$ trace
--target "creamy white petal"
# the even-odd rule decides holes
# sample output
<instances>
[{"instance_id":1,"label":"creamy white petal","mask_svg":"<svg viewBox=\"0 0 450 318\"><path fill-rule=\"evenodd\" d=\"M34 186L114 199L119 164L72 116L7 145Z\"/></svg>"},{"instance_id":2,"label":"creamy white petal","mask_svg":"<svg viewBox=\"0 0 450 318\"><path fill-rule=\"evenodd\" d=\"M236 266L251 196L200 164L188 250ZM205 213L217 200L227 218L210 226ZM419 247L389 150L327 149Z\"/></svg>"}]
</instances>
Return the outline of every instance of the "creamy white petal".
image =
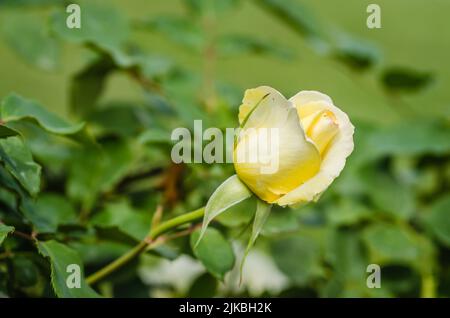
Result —
<instances>
[{"instance_id":1,"label":"creamy white petal","mask_svg":"<svg viewBox=\"0 0 450 318\"><path fill-rule=\"evenodd\" d=\"M314 102L323 101L333 105L333 102L331 98L327 95L318 91L317 91L303 90L305 91L301 91L289 99L291 101L295 104L302 105L309 104L307 103Z\"/></svg>"},{"instance_id":2,"label":"creamy white petal","mask_svg":"<svg viewBox=\"0 0 450 318\"><path fill-rule=\"evenodd\" d=\"M267 86L259 86L259 87L251 89L246 90L243 98L242 103L239 108L239 123L242 124L246 118L251 112L254 108L263 98L269 94L272 94L280 96L284 98L279 92L271 87Z\"/></svg>"},{"instance_id":3,"label":"creamy white petal","mask_svg":"<svg viewBox=\"0 0 450 318\"><path fill-rule=\"evenodd\" d=\"M339 126L335 115L331 111L327 110L323 110L321 111L315 112L311 115L307 116L307 119L314 117L308 125L303 126L307 136L312 140L321 154L322 156L328 148L328 146L334 139L334 138L339 131ZM307 121L305 119L302 123Z\"/></svg>"},{"instance_id":4,"label":"creamy white petal","mask_svg":"<svg viewBox=\"0 0 450 318\"><path fill-rule=\"evenodd\" d=\"M333 104L331 98L324 94L312 91L304 91L299 93L289 100L296 106L300 116L307 116L321 110L329 110L336 116L339 127L339 131L323 155L320 170L316 175L299 186L276 201L280 206L293 205L304 202L314 201L318 199L324 190L325 191L335 178L338 177L345 165L346 159L351 153L354 147L353 140L354 127L351 123L347 115Z\"/></svg>"}]
</instances>

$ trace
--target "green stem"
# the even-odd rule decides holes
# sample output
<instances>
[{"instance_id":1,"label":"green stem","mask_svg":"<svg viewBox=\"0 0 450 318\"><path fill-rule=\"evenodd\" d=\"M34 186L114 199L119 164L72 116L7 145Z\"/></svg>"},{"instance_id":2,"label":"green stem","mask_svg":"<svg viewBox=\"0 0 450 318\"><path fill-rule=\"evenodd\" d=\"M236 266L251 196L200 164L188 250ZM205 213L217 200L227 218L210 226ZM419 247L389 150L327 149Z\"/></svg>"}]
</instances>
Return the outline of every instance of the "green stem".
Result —
<instances>
[{"instance_id":1,"label":"green stem","mask_svg":"<svg viewBox=\"0 0 450 318\"><path fill-rule=\"evenodd\" d=\"M422 298L435 298L436 296L436 283L434 278L432 274L422 274L422 278L421 295Z\"/></svg>"},{"instance_id":2,"label":"green stem","mask_svg":"<svg viewBox=\"0 0 450 318\"><path fill-rule=\"evenodd\" d=\"M192 222L203 217L204 213L204 207L196 210L179 216L162 223L151 230L147 237L132 249L114 261L87 277L86 282L91 285L97 282L126 264L146 250L149 244L162 234L181 225Z\"/></svg>"}]
</instances>

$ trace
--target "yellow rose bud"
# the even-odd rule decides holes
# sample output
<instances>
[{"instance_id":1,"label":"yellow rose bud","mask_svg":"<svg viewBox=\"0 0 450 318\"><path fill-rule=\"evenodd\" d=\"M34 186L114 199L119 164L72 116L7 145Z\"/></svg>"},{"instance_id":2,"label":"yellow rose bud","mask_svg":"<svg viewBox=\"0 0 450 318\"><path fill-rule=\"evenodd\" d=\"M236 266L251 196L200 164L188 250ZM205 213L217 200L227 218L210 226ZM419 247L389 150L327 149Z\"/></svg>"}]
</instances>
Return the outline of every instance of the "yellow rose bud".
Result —
<instances>
[{"instance_id":1,"label":"yellow rose bud","mask_svg":"<svg viewBox=\"0 0 450 318\"><path fill-rule=\"evenodd\" d=\"M260 198L269 203L274 203L285 206L317 200L320 195L342 171L346 160L353 150L353 136L354 128L346 114L336 107L327 95L313 91L301 91L289 100L273 88L265 86L247 90L239 110L239 118L241 129L235 144L233 160L236 172L240 179Z\"/></svg>"},{"instance_id":2,"label":"yellow rose bud","mask_svg":"<svg viewBox=\"0 0 450 318\"><path fill-rule=\"evenodd\" d=\"M306 134L313 142L316 147L319 151L321 155L324 153L328 145L339 131L339 125L337 121L336 117L331 111L327 110L320 110L310 115L303 119L301 117L300 120Z\"/></svg>"}]
</instances>

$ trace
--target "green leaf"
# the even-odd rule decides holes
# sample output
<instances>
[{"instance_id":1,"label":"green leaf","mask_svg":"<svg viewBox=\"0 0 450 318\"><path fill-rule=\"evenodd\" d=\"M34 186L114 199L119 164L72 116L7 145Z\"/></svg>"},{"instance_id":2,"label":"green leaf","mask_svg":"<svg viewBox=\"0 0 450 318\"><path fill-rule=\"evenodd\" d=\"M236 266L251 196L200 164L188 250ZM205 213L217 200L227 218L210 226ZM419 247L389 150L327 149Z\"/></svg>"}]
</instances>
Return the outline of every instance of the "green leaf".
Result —
<instances>
[{"instance_id":1,"label":"green leaf","mask_svg":"<svg viewBox=\"0 0 450 318\"><path fill-rule=\"evenodd\" d=\"M59 195L46 192L39 196L35 204L34 212L41 220L39 224L35 224L35 229L37 232L52 233L56 232L59 225L68 225L77 223L77 214L70 201Z\"/></svg>"},{"instance_id":2,"label":"green leaf","mask_svg":"<svg viewBox=\"0 0 450 318\"><path fill-rule=\"evenodd\" d=\"M19 135L19 132L14 129L8 127L3 125L0 125L0 138L4 138L8 137L15 136Z\"/></svg>"},{"instance_id":3,"label":"green leaf","mask_svg":"<svg viewBox=\"0 0 450 318\"><path fill-rule=\"evenodd\" d=\"M240 180L237 175L233 175L221 184L210 197L205 208L205 213L202 226L201 232L197 244L199 243L205 233L208 226L211 221L220 214L222 213L232 206L250 197L252 193Z\"/></svg>"},{"instance_id":4,"label":"green leaf","mask_svg":"<svg viewBox=\"0 0 450 318\"><path fill-rule=\"evenodd\" d=\"M149 254L157 256L161 258L164 258L172 261L176 259L180 256L182 255L182 248L181 248L174 243L170 244L170 241L169 244L167 244L155 247L147 251L146 253Z\"/></svg>"},{"instance_id":5,"label":"green leaf","mask_svg":"<svg viewBox=\"0 0 450 318\"><path fill-rule=\"evenodd\" d=\"M201 78L195 74L187 72L181 72L168 78L161 83L164 91L170 98L170 108L175 111L183 122L185 126L190 127L194 120L203 119L203 125L208 125L211 119L205 112L204 109L198 101L198 95L195 93L201 83Z\"/></svg>"},{"instance_id":6,"label":"green leaf","mask_svg":"<svg viewBox=\"0 0 450 318\"><path fill-rule=\"evenodd\" d=\"M342 199L336 203L326 208L326 215L327 219L332 225L339 226L347 226L354 225L360 223L364 221L371 220L375 215L372 210L356 200L348 199Z\"/></svg>"},{"instance_id":7,"label":"green leaf","mask_svg":"<svg viewBox=\"0 0 450 318\"><path fill-rule=\"evenodd\" d=\"M34 224L40 222L40 219L35 216L34 210L34 206L33 201L30 196L26 191L3 165L0 165L0 184L6 189L12 190L16 194L18 195L19 199L19 209L23 214L27 220Z\"/></svg>"},{"instance_id":8,"label":"green leaf","mask_svg":"<svg viewBox=\"0 0 450 318\"><path fill-rule=\"evenodd\" d=\"M303 36L310 37L318 37L320 33L318 24L308 9L297 1L293 0L257 0L256 3L278 18Z\"/></svg>"},{"instance_id":9,"label":"green leaf","mask_svg":"<svg viewBox=\"0 0 450 318\"><path fill-rule=\"evenodd\" d=\"M29 17L25 15L16 15L12 17L8 16L4 33L5 33L6 41L19 57L28 63L36 67L46 71L55 70L59 64L60 49L59 44L54 37L52 37L44 24L38 20Z\"/></svg>"},{"instance_id":10,"label":"green leaf","mask_svg":"<svg viewBox=\"0 0 450 318\"><path fill-rule=\"evenodd\" d=\"M72 156L73 150L78 148L80 144L76 142L72 139L66 138L66 135L59 135L51 133L29 121L19 121L15 122L11 122L7 125L20 133L33 155L39 163L46 167L47 171L51 173L55 173L64 169Z\"/></svg>"},{"instance_id":11,"label":"green leaf","mask_svg":"<svg viewBox=\"0 0 450 318\"><path fill-rule=\"evenodd\" d=\"M77 252L65 245L53 240L43 242L38 242L38 248L40 253L44 256L49 258L51 266L51 280L54 291L58 297L67 298L85 298L100 297L92 288L88 286L84 278L83 265L81 260ZM71 274L68 270L68 266L73 264L78 265L81 271L81 276L80 280L81 284L81 288L69 288L66 282Z\"/></svg>"},{"instance_id":12,"label":"green leaf","mask_svg":"<svg viewBox=\"0 0 450 318\"><path fill-rule=\"evenodd\" d=\"M381 81L384 86L388 91L395 92L415 92L425 88L432 82L433 78L432 73L419 71L412 69L401 67L393 67L384 70L381 76Z\"/></svg>"},{"instance_id":13,"label":"green leaf","mask_svg":"<svg viewBox=\"0 0 450 318\"><path fill-rule=\"evenodd\" d=\"M70 242L70 247L77 251L81 258L83 262L86 266L98 264L106 264L118 258L130 250L137 243L133 241L132 245L126 244L119 242L115 242L106 240L99 239L92 240L86 239L85 242L76 241Z\"/></svg>"},{"instance_id":14,"label":"green leaf","mask_svg":"<svg viewBox=\"0 0 450 318\"><path fill-rule=\"evenodd\" d=\"M141 240L134 238L128 234L118 228L118 226L112 225L100 226L94 224L95 228L95 234L99 241L105 241L123 244L125 244L129 247L135 246Z\"/></svg>"},{"instance_id":15,"label":"green leaf","mask_svg":"<svg viewBox=\"0 0 450 318\"><path fill-rule=\"evenodd\" d=\"M0 112L1 120L5 122L11 122L23 120L32 120L48 131L56 134L60 134L64 135L77 133L83 128L84 123L73 125L70 124L56 115L48 111L38 103L24 98L13 93L5 98L2 102Z\"/></svg>"},{"instance_id":16,"label":"green leaf","mask_svg":"<svg viewBox=\"0 0 450 318\"><path fill-rule=\"evenodd\" d=\"M115 62L120 66L138 70L144 78L155 80L159 80L163 77L169 75L175 68L173 61L166 56L163 56L141 52L132 52L127 53L129 62L126 65L125 61L118 61L115 56Z\"/></svg>"},{"instance_id":17,"label":"green leaf","mask_svg":"<svg viewBox=\"0 0 450 318\"><path fill-rule=\"evenodd\" d=\"M335 229L330 232L327 237L326 252L325 256L327 261L332 265L333 269L334 277L342 286L341 286L344 291L356 287L364 292L367 288L366 283L366 270L368 263L367 257L365 255L365 251L357 231L345 229Z\"/></svg>"},{"instance_id":18,"label":"green leaf","mask_svg":"<svg viewBox=\"0 0 450 318\"><path fill-rule=\"evenodd\" d=\"M27 146L25 145L20 137L15 136L2 139L0 139L0 158L4 163L6 168L20 183L30 194L34 196L39 192L40 186L41 167L33 161L33 158L31 153Z\"/></svg>"},{"instance_id":19,"label":"green leaf","mask_svg":"<svg viewBox=\"0 0 450 318\"><path fill-rule=\"evenodd\" d=\"M252 229L250 238L243 256L240 267L240 276L242 280L242 272L245 262L247 256L254 244L261 231L269 216L272 206L257 198L256 211L254 217Z\"/></svg>"},{"instance_id":20,"label":"green leaf","mask_svg":"<svg viewBox=\"0 0 450 318\"><path fill-rule=\"evenodd\" d=\"M200 241L200 231L196 231L191 234L190 243L195 256L199 259L208 271L218 279L223 280L225 274L233 268L235 260L234 254L230 244L222 235L218 230L210 228L204 232L204 239Z\"/></svg>"},{"instance_id":21,"label":"green leaf","mask_svg":"<svg viewBox=\"0 0 450 318\"><path fill-rule=\"evenodd\" d=\"M91 224L101 227L116 227L121 231L139 241L145 238L150 228L151 220L151 213L139 211L134 208L125 200L120 201L107 204L104 209L95 215L91 220Z\"/></svg>"},{"instance_id":22,"label":"green leaf","mask_svg":"<svg viewBox=\"0 0 450 318\"><path fill-rule=\"evenodd\" d=\"M137 137L139 142L139 143L143 144L158 143L169 144L173 144L173 142L170 137L170 133L164 130L156 128L151 128L146 130Z\"/></svg>"},{"instance_id":23,"label":"green leaf","mask_svg":"<svg viewBox=\"0 0 450 318\"><path fill-rule=\"evenodd\" d=\"M278 58L285 59L289 59L293 57L293 51L277 43L274 43L265 39L261 39L249 36L243 35L227 35L220 38L218 42L218 50L222 55L227 56L232 56L242 54L247 54L270 55Z\"/></svg>"},{"instance_id":24,"label":"green leaf","mask_svg":"<svg viewBox=\"0 0 450 318\"><path fill-rule=\"evenodd\" d=\"M146 20L138 23L137 27L159 32L172 41L185 47L193 50L200 51L205 44L205 40L201 28L195 24L191 19L168 16L159 16L150 20Z\"/></svg>"},{"instance_id":25,"label":"green leaf","mask_svg":"<svg viewBox=\"0 0 450 318\"><path fill-rule=\"evenodd\" d=\"M4 210L8 209L9 210L17 210L17 201L16 194L11 191L5 187L0 187L0 201L4 209L0 210L0 211ZM3 212L0 212L0 218L2 213Z\"/></svg>"},{"instance_id":26,"label":"green leaf","mask_svg":"<svg viewBox=\"0 0 450 318\"><path fill-rule=\"evenodd\" d=\"M113 287L114 294L110 297L119 298L134 298L132 299L141 298L149 298L149 289L148 285L143 282L137 275L132 275L134 276L129 278L125 281L119 274L118 282L114 284L114 289Z\"/></svg>"},{"instance_id":27,"label":"green leaf","mask_svg":"<svg viewBox=\"0 0 450 318\"><path fill-rule=\"evenodd\" d=\"M218 283L217 279L208 273L205 273L197 278L191 286L188 293L188 296L194 298L207 298L214 297L216 294Z\"/></svg>"},{"instance_id":28,"label":"green leaf","mask_svg":"<svg viewBox=\"0 0 450 318\"><path fill-rule=\"evenodd\" d=\"M84 116L90 112L93 111L105 85L106 80L108 76L115 68L114 63L108 58L104 58L98 60L91 64L74 76L71 83L70 96L70 101L71 109L78 115Z\"/></svg>"},{"instance_id":29,"label":"green leaf","mask_svg":"<svg viewBox=\"0 0 450 318\"><path fill-rule=\"evenodd\" d=\"M135 77L137 81L145 82L144 86L153 85L153 81L156 81L167 75L174 69L174 65L172 61L166 57L145 53L135 48L126 48L96 43L93 46L94 51L98 54L97 58L75 76L71 83L70 101L72 110L79 115L85 116L96 110L97 104L103 91L107 79L110 74L119 70L125 70L130 76Z\"/></svg>"},{"instance_id":30,"label":"green leaf","mask_svg":"<svg viewBox=\"0 0 450 318\"><path fill-rule=\"evenodd\" d=\"M374 224L364 230L363 235L364 242L368 248L371 256L371 261L378 264L413 264L419 260L420 255L420 251L416 241L411 233L405 229L389 224Z\"/></svg>"},{"instance_id":31,"label":"green leaf","mask_svg":"<svg viewBox=\"0 0 450 318\"><path fill-rule=\"evenodd\" d=\"M293 211L275 206L272 207L275 209L269 216L261 231L261 235L268 236L272 236L284 233L293 232L299 228L299 223Z\"/></svg>"},{"instance_id":32,"label":"green leaf","mask_svg":"<svg viewBox=\"0 0 450 318\"><path fill-rule=\"evenodd\" d=\"M357 70L365 70L373 66L379 59L379 52L376 47L372 45L372 44L360 39L356 39L345 34L338 36L338 41L336 49L334 54L337 59L345 64L351 68Z\"/></svg>"},{"instance_id":33,"label":"green leaf","mask_svg":"<svg viewBox=\"0 0 450 318\"><path fill-rule=\"evenodd\" d=\"M446 195L438 200L432 205L430 213L425 216L425 222L427 226L436 238L445 245L450 246L450 220L449 216L450 210L450 195Z\"/></svg>"},{"instance_id":34,"label":"green leaf","mask_svg":"<svg viewBox=\"0 0 450 318\"><path fill-rule=\"evenodd\" d=\"M126 48L110 46L103 47L99 46L94 46L97 52L101 54L101 58L108 58L115 63L116 68L121 69L125 69L132 75L136 77L140 80L147 78L148 79L156 80L168 74L173 68L173 62L165 56L150 54L146 53L135 47L124 47ZM153 85L152 81L145 84Z\"/></svg>"},{"instance_id":35,"label":"green leaf","mask_svg":"<svg viewBox=\"0 0 450 318\"><path fill-rule=\"evenodd\" d=\"M0 245L1 245L8 234L14 231L14 227L5 225L6 224L0 223Z\"/></svg>"},{"instance_id":36,"label":"green leaf","mask_svg":"<svg viewBox=\"0 0 450 318\"><path fill-rule=\"evenodd\" d=\"M12 191L18 196L19 200L19 209L25 217L25 219L33 224L40 222L40 219L35 215L34 210L34 203L32 199L26 190L19 183L7 169L2 165L0 165L0 183L4 188Z\"/></svg>"},{"instance_id":37,"label":"green leaf","mask_svg":"<svg viewBox=\"0 0 450 318\"><path fill-rule=\"evenodd\" d=\"M129 35L129 27L127 22L122 13L110 5L102 6L91 4L83 4L81 15L81 28L69 29L66 24L67 14L64 10L56 11L51 20L51 25L54 32L64 40L75 43L91 43L103 47L117 47L123 44L127 39Z\"/></svg>"},{"instance_id":38,"label":"green leaf","mask_svg":"<svg viewBox=\"0 0 450 318\"><path fill-rule=\"evenodd\" d=\"M95 110L88 115L88 120L92 125L97 136L100 135L126 137L134 137L145 128L144 127L142 118L147 115L142 108L131 103L113 103L99 109ZM170 134L166 134L169 141L170 139ZM140 144L141 140L139 140Z\"/></svg>"},{"instance_id":39,"label":"green leaf","mask_svg":"<svg viewBox=\"0 0 450 318\"><path fill-rule=\"evenodd\" d=\"M423 118L419 120L404 120L391 126L377 130L369 135L366 139L367 145L365 148L365 157L368 160L374 160L378 159L382 156L389 155L410 155L433 154L439 155L448 153L450 150L450 124L442 120L431 120ZM414 127L414 129L409 128Z\"/></svg>"},{"instance_id":40,"label":"green leaf","mask_svg":"<svg viewBox=\"0 0 450 318\"><path fill-rule=\"evenodd\" d=\"M270 245L273 258L278 268L290 278L294 284L304 285L317 275L317 270L320 269L320 257L319 248L317 241L307 236L303 236L296 235L272 241Z\"/></svg>"},{"instance_id":41,"label":"green leaf","mask_svg":"<svg viewBox=\"0 0 450 318\"><path fill-rule=\"evenodd\" d=\"M215 220L221 224L228 227L236 227L245 225L249 224L254 216L255 211L256 207L256 200L258 199L254 196L241 202L231 207L227 211L227 213L223 213L217 216Z\"/></svg>"},{"instance_id":42,"label":"green leaf","mask_svg":"<svg viewBox=\"0 0 450 318\"><path fill-rule=\"evenodd\" d=\"M416 208L416 202L413 191L406 186L401 184L389 176L378 172L372 169L361 175L361 179L365 182L366 190L365 188L367 194L377 209L383 213L399 220L409 220L413 215Z\"/></svg>"},{"instance_id":43,"label":"green leaf","mask_svg":"<svg viewBox=\"0 0 450 318\"><path fill-rule=\"evenodd\" d=\"M412 268L406 266L392 265L390 266L382 266L382 279L381 290L386 289L391 291L391 296L388 297L394 297L393 294L397 297L417 297L421 296L419 292L422 283L424 289L426 285L425 281L421 282L421 279L423 279L417 271Z\"/></svg>"},{"instance_id":44,"label":"green leaf","mask_svg":"<svg viewBox=\"0 0 450 318\"><path fill-rule=\"evenodd\" d=\"M121 140L109 140L102 143L102 149L87 147L75 154L71 162L67 188L69 197L82 203L84 209L90 209L96 198L99 193L104 193L111 190L130 170L137 156L128 142Z\"/></svg>"},{"instance_id":45,"label":"green leaf","mask_svg":"<svg viewBox=\"0 0 450 318\"><path fill-rule=\"evenodd\" d=\"M28 256L18 255L12 259L12 264L16 281L20 288L26 288L34 285L38 283L38 278L39 274L37 266L33 262Z\"/></svg>"}]
</instances>

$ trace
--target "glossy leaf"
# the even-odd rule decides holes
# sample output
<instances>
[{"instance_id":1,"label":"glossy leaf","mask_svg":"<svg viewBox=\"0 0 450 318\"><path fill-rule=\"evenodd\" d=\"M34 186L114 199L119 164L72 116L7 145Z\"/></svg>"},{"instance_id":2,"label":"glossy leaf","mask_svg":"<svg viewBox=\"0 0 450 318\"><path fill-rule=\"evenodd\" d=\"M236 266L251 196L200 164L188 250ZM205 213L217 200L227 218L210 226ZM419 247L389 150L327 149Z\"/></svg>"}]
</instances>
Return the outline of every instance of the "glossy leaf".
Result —
<instances>
[{"instance_id":1,"label":"glossy leaf","mask_svg":"<svg viewBox=\"0 0 450 318\"><path fill-rule=\"evenodd\" d=\"M23 120L30 120L36 123L46 130L53 133L65 135L77 133L83 128L84 123L80 123L75 125L70 124L56 115L48 111L41 105L34 101L26 99L14 93L7 96L2 102L0 116L5 123Z\"/></svg>"},{"instance_id":2,"label":"glossy leaf","mask_svg":"<svg viewBox=\"0 0 450 318\"><path fill-rule=\"evenodd\" d=\"M0 165L0 183L4 188L12 191L16 197L18 210L17 208L18 215L22 217L25 224L31 224L32 228L34 229L47 226L48 221L35 211L35 201L25 189L19 183L7 170L3 165Z\"/></svg>"},{"instance_id":3,"label":"glossy leaf","mask_svg":"<svg viewBox=\"0 0 450 318\"><path fill-rule=\"evenodd\" d=\"M223 280L225 274L233 268L235 260L234 254L230 243L224 238L220 232L215 229L209 228L203 233L204 237L200 242L200 233L198 230L191 235L190 243L193 250L194 254L202 263L209 272L220 280Z\"/></svg>"},{"instance_id":4,"label":"glossy leaf","mask_svg":"<svg viewBox=\"0 0 450 318\"><path fill-rule=\"evenodd\" d=\"M70 201L62 196L50 193L46 193L39 196L35 204L34 213L41 221L37 224L35 224L35 230L39 232L50 233L55 233L60 225L72 225L78 223L78 217L76 212Z\"/></svg>"},{"instance_id":5,"label":"glossy leaf","mask_svg":"<svg viewBox=\"0 0 450 318\"><path fill-rule=\"evenodd\" d=\"M106 78L115 67L114 63L107 58L101 59L91 64L74 76L71 83L70 98L71 107L74 112L79 115L85 115L93 111L105 85Z\"/></svg>"},{"instance_id":6,"label":"glossy leaf","mask_svg":"<svg viewBox=\"0 0 450 318\"><path fill-rule=\"evenodd\" d=\"M13 232L14 231L14 227L5 225L6 224L0 223L0 245L1 245L9 233Z\"/></svg>"},{"instance_id":7,"label":"glossy leaf","mask_svg":"<svg viewBox=\"0 0 450 318\"><path fill-rule=\"evenodd\" d=\"M101 150L100 148L86 147L75 154L70 166L70 174L68 180L68 195L73 199L83 204L84 208L89 209L92 205L97 195L109 191L129 172L136 157L133 152L131 145L124 141L116 140L113 140L103 143ZM85 168L90 166L90 170Z\"/></svg>"},{"instance_id":8,"label":"glossy leaf","mask_svg":"<svg viewBox=\"0 0 450 318\"><path fill-rule=\"evenodd\" d=\"M67 164L73 154L73 150L77 148L80 144L71 139L65 137L68 135L59 135L51 133L30 121L24 121L9 122L9 127L13 127L22 136L32 153L34 158L41 164L47 167L49 171L58 171ZM75 134L74 138L77 138L79 134Z\"/></svg>"},{"instance_id":9,"label":"glossy leaf","mask_svg":"<svg viewBox=\"0 0 450 318\"><path fill-rule=\"evenodd\" d=\"M33 158L31 153L20 137L14 136L16 137L9 137L4 139L0 139L0 158L4 163L6 168L20 183L32 196L36 195L39 191L40 187L41 167L33 161Z\"/></svg>"},{"instance_id":10,"label":"glossy leaf","mask_svg":"<svg viewBox=\"0 0 450 318\"><path fill-rule=\"evenodd\" d=\"M149 231L151 220L151 213L145 213L134 208L126 201L120 201L118 202L110 203L101 211L94 216L91 221L91 224L96 226L105 228L108 227L116 227L121 231L139 241L145 238Z\"/></svg>"},{"instance_id":11,"label":"glossy leaf","mask_svg":"<svg viewBox=\"0 0 450 318\"><path fill-rule=\"evenodd\" d=\"M49 241L38 243L38 249L41 254L49 259L51 265L52 285L56 295L63 298L87 298L100 297L92 288L88 286L84 278L83 265L77 252L65 245L53 240ZM72 272L68 270L70 265L75 265L79 266L81 271L80 288L69 288L67 282Z\"/></svg>"}]
</instances>

